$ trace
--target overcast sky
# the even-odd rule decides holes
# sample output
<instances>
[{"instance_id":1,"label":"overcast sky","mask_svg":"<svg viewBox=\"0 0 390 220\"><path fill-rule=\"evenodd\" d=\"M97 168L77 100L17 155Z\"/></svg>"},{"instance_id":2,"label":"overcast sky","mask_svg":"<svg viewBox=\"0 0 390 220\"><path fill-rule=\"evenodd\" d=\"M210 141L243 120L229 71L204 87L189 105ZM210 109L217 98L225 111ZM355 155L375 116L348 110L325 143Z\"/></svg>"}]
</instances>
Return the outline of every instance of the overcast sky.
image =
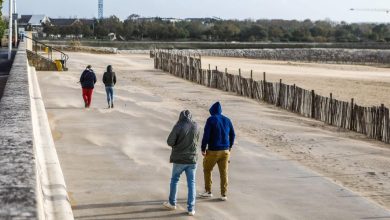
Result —
<instances>
[{"instance_id":1,"label":"overcast sky","mask_svg":"<svg viewBox=\"0 0 390 220\"><path fill-rule=\"evenodd\" d=\"M145 17L151 16L184 18L191 17L210 17L214 16L226 19L228 18L241 19L251 18L256 19L292 19L303 20L308 18L314 20L319 20L330 19L334 21L361 22L390 22L390 14L385 12L367 11L349 11L350 8L390 9L390 0L104 0L104 16L115 15L124 20L128 15L135 13ZM97 6L98 0L17 0L17 8L19 14L43 14L54 17L70 18L68 17L88 18L97 17ZM9 0L5 0L3 7L3 14L8 14L8 5Z\"/></svg>"}]
</instances>

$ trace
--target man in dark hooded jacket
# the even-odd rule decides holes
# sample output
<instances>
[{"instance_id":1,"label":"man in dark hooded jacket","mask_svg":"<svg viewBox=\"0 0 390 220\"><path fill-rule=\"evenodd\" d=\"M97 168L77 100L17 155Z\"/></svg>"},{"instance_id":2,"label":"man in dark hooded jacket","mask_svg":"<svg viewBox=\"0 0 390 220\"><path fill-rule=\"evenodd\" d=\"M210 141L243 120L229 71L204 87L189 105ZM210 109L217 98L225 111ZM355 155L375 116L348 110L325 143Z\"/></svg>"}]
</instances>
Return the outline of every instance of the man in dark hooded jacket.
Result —
<instances>
[{"instance_id":1,"label":"man in dark hooded jacket","mask_svg":"<svg viewBox=\"0 0 390 220\"><path fill-rule=\"evenodd\" d=\"M91 68L91 65L88 65L80 77L80 81L82 88L82 95L84 100L85 106L85 108L89 108L91 104L92 97L94 86L97 80L96 81L96 76L94 72Z\"/></svg>"},{"instance_id":2,"label":"man in dark hooded jacket","mask_svg":"<svg viewBox=\"0 0 390 220\"><path fill-rule=\"evenodd\" d=\"M103 79L102 79L105 86L107 96L108 108L114 108L114 87L116 83L116 75L113 71L112 65L108 65L107 67L107 71L103 74Z\"/></svg>"},{"instance_id":3,"label":"man in dark hooded jacket","mask_svg":"<svg viewBox=\"0 0 390 220\"><path fill-rule=\"evenodd\" d=\"M188 207L188 214L192 217L195 213L195 204L196 190L195 183L197 156L197 147L199 136L199 132L197 124L192 119L191 111L185 110L180 113L179 120L174 127L168 137L167 144L172 147L172 150L170 158L170 162L173 163L172 177L171 177L169 201L162 204L166 207L172 210L176 209L177 186L179 181L180 175L184 172L186 172L188 192L188 199L187 203Z\"/></svg>"},{"instance_id":4,"label":"man in dark hooded jacket","mask_svg":"<svg viewBox=\"0 0 390 220\"><path fill-rule=\"evenodd\" d=\"M230 152L232 147L234 143L235 135L234 129L230 119L223 115L222 114L222 108L219 102L214 103L209 111L211 115L208 119L205 126L204 131L202 142L202 154L204 157L203 164L204 170L205 192L200 194L201 197L212 197L211 189L212 179L211 173L215 165L217 164L219 169L221 182L221 200L226 201L227 199L228 173L228 165L230 156Z\"/></svg>"}]
</instances>

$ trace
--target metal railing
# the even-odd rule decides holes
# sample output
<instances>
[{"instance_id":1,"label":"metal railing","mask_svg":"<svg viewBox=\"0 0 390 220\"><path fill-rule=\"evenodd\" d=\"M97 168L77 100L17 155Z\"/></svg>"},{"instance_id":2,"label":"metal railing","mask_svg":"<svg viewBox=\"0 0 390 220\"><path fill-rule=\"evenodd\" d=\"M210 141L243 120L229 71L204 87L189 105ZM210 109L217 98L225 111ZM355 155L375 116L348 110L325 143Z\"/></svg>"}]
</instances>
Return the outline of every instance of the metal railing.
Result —
<instances>
[{"instance_id":1,"label":"metal railing","mask_svg":"<svg viewBox=\"0 0 390 220\"><path fill-rule=\"evenodd\" d=\"M38 53L38 47L45 48L47 48L48 58L49 59L54 62L53 57L53 51L60 53L61 57L61 59L60 59L62 63L63 68L66 68L66 64L69 58L69 56L63 52L53 47L36 40L25 35L24 34L24 38L26 38L32 40L33 44L33 53L34 51L37 55Z\"/></svg>"}]
</instances>

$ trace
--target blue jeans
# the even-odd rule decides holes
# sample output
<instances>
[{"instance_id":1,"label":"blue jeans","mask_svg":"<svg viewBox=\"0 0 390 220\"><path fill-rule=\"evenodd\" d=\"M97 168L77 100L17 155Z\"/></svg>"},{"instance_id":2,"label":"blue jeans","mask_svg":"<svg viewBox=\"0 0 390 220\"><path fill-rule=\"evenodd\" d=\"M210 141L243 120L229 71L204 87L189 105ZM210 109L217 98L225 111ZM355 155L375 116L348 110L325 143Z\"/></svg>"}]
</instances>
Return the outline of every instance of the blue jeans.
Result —
<instances>
[{"instance_id":1,"label":"blue jeans","mask_svg":"<svg viewBox=\"0 0 390 220\"><path fill-rule=\"evenodd\" d=\"M196 179L195 181L196 169L196 164L178 164L174 163L173 166L170 188L169 203L172 205L176 205L177 199L177 190L178 192L177 186L179 181L180 175L184 172L186 173L187 181L188 192L187 207L189 212L193 211L195 208L196 190L195 185Z\"/></svg>"},{"instance_id":2,"label":"blue jeans","mask_svg":"<svg viewBox=\"0 0 390 220\"><path fill-rule=\"evenodd\" d=\"M112 104L114 101L114 92L113 87L109 86L107 86L106 88L105 86L107 96L107 100L108 104Z\"/></svg>"}]
</instances>

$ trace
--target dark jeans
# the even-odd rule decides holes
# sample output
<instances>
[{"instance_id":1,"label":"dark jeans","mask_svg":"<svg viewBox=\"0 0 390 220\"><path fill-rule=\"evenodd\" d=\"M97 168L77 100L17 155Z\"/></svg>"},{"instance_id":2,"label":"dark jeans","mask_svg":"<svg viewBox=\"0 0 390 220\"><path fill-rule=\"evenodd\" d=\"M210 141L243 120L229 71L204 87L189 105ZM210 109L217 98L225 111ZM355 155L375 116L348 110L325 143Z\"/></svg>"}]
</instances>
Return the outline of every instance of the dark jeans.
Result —
<instances>
[{"instance_id":1,"label":"dark jeans","mask_svg":"<svg viewBox=\"0 0 390 220\"><path fill-rule=\"evenodd\" d=\"M114 91L113 87L109 86L105 87L105 88L107 96L107 101L109 105L114 103Z\"/></svg>"}]
</instances>

